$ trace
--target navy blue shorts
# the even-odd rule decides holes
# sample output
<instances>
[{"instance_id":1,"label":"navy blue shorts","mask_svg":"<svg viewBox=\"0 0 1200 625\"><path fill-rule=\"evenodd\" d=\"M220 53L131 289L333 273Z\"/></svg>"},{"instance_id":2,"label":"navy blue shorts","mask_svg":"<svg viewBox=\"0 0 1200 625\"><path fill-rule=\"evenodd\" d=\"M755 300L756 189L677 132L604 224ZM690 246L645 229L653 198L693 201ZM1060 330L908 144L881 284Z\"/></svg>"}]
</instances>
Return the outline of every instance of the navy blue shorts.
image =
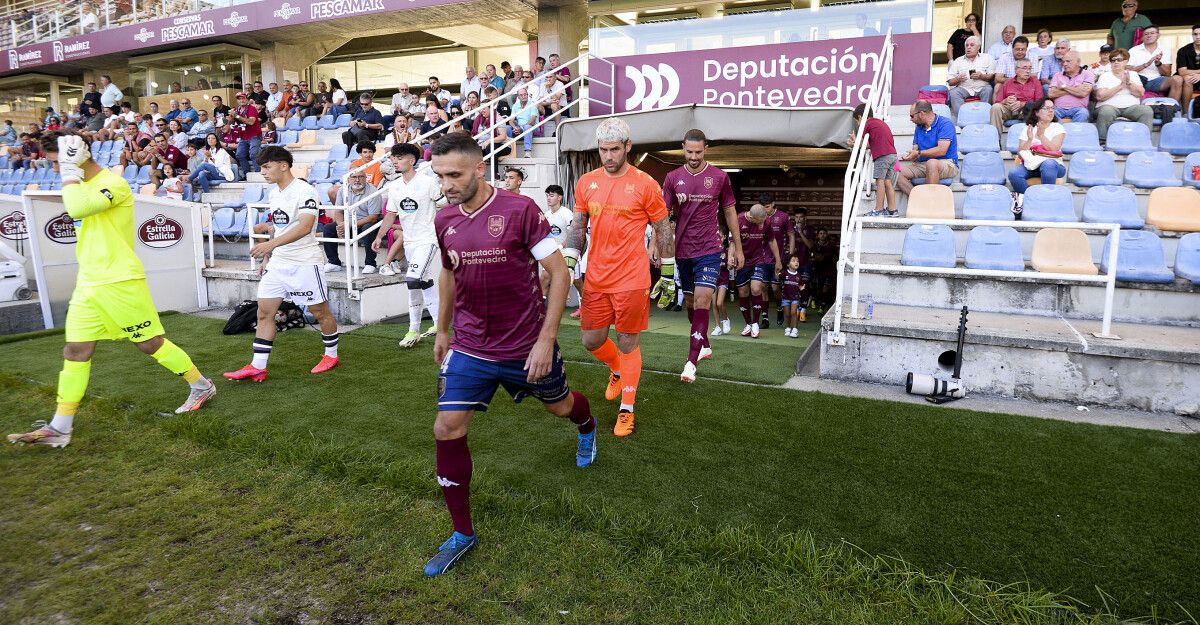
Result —
<instances>
[{"instance_id":1,"label":"navy blue shorts","mask_svg":"<svg viewBox=\"0 0 1200 625\"><path fill-rule=\"evenodd\" d=\"M438 410L443 411L454 411L467 410L486 411L498 387L502 386L518 404L527 396L532 396L546 404L556 403L566 398L570 391L567 383L563 361L556 342L551 370L546 376L534 383L528 383L524 360L491 361L453 350L448 353L443 361L438 380Z\"/></svg>"},{"instance_id":2,"label":"navy blue shorts","mask_svg":"<svg viewBox=\"0 0 1200 625\"><path fill-rule=\"evenodd\" d=\"M683 292L688 293L694 293L696 287L703 287L715 290L722 265L721 254L717 252L690 259L677 258L677 271Z\"/></svg>"},{"instance_id":3,"label":"navy blue shorts","mask_svg":"<svg viewBox=\"0 0 1200 625\"><path fill-rule=\"evenodd\" d=\"M757 281L766 284L771 284L774 279L775 273L775 265L772 263L746 266L737 270L736 279L736 286L740 288L748 284L753 281Z\"/></svg>"}]
</instances>

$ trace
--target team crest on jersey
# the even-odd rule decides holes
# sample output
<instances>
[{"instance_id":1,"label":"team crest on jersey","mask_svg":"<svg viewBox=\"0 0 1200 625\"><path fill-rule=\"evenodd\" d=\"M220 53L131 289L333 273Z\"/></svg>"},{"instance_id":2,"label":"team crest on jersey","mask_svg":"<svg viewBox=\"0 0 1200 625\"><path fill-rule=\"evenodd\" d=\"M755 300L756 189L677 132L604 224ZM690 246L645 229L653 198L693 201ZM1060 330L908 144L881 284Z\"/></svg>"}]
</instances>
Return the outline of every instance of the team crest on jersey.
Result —
<instances>
[{"instance_id":1,"label":"team crest on jersey","mask_svg":"<svg viewBox=\"0 0 1200 625\"><path fill-rule=\"evenodd\" d=\"M626 194L633 194L635 191L635 185L632 183L627 183L624 188Z\"/></svg>"},{"instance_id":2,"label":"team crest on jersey","mask_svg":"<svg viewBox=\"0 0 1200 625\"><path fill-rule=\"evenodd\" d=\"M488 233L494 237L499 237L503 233L505 226L505 218L501 215L494 215L488 218Z\"/></svg>"},{"instance_id":3,"label":"team crest on jersey","mask_svg":"<svg viewBox=\"0 0 1200 625\"><path fill-rule=\"evenodd\" d=\"M276 209L270 214L270 222L277 226L284 226L290 223L290 218L286 211L280 209Z\"/></svg>"},{"instance_id":4,"label":"team crest on jersey","mask_svg":"<svg viewBox=\"0 0 1200 625\"><path fill-rule=\"evenodd\" d=\"M711 189L714 184L714 177L704 177L703 184L705 189Z\"/></svg>"}]
</instances>

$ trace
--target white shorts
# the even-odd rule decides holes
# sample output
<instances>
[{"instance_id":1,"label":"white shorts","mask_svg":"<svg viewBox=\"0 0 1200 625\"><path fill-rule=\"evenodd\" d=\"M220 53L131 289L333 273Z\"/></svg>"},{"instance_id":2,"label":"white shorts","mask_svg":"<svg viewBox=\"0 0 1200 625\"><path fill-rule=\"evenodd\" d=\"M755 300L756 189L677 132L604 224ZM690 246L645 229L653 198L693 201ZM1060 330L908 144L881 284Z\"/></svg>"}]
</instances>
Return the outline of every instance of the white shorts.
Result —
<instances>
[{"instance_id":1,"label":"white shorts","mask_svg":"<svg viewBox=\"0 0 1200 625\"><path fill-rule=\"evenodd\" d=\"M434 279L434 273L435 261L439 260L439 250L435 243L411 245L405 244L404 249L405 258L408 265L406 273L406 280L429 281Z\"/></svg>"},{"instance_id":2,"label":"white shorts","mask_svg":"<svg viewBox=\"0 0 1200 625\"><path fill-rule=\"evenodd\" d=\"M258 287L257 296L259 300L268 299L287 299L298 305L308 305L319 304L328 300L324 276L319 265L304 265L270 264L263 274Z\"/></svg>"}]
</instances>

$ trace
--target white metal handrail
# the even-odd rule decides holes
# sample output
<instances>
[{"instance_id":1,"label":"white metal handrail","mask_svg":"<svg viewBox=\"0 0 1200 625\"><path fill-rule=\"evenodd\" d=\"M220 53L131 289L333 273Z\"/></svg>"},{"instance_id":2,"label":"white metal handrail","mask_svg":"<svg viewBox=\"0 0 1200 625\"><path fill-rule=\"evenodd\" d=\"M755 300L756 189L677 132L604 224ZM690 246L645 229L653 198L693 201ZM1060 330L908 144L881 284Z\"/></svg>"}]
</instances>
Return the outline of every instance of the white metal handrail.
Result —
<instances>
[{"instance_id":1,"label":"white metal handrail","mask_svg":"<svg viewBox=\"0 0 1200 625\"><path fill-rule=\"evenodd\" d=\"M1003 221L990 220L889 218L852 216L850 234L853 239L853 260L844 261L852 270L851 300L849 318L861 318L858 311L860 272L902 271L908 273L935 275L955 275L985 277L1019 277L1042 281L1092 283L1103 283L1106 289L1101 331L1094 336L1112 339L1120 338L1111 333L1111 324L1118 256L1120 224L1111 223ZM1107 233L1109 246L1106 273L1093 275L1032 271L987 270L962 267L946 268L861 262L863 225L941 225L965 227L988 226L1011 227L1021 230L1066 229Z\"/></svg>"}]
</instances>

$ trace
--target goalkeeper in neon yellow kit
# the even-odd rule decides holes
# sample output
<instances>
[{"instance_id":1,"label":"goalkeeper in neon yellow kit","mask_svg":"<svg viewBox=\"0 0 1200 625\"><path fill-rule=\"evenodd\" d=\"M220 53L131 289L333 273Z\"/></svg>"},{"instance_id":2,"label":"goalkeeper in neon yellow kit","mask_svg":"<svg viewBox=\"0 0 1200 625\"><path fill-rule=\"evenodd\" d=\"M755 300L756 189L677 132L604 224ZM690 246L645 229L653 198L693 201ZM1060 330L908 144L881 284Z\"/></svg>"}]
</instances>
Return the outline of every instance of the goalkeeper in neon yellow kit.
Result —
<instances>
[{"instance_id":1,"label":"goalkeeper in neon yellow kit","mask_svg":"<svg viewBox=\"0 0 1200 625\"><path fill-rule=\"evenodd\" d=\"M217 392L212 381L202 376L185 352L166 338L148 288L142 264L134 252L134 208L132 190L122 177L91 160L84 139L72 131L58 130L42 136L41 147L49 160L56 161L63 181L63 202L69 215L83 223L78 227L76 252L79 268L65 323L64 365L59 377L56 412L50 422L36 422L34 431L7 436L8 442L65 447L70 441L73 418L87 387L92 357L97 341L127 339L170 371L184 378L191 388L187 401L175 411L181 413L198 409Z\"/></svg>"}]
</instances>

